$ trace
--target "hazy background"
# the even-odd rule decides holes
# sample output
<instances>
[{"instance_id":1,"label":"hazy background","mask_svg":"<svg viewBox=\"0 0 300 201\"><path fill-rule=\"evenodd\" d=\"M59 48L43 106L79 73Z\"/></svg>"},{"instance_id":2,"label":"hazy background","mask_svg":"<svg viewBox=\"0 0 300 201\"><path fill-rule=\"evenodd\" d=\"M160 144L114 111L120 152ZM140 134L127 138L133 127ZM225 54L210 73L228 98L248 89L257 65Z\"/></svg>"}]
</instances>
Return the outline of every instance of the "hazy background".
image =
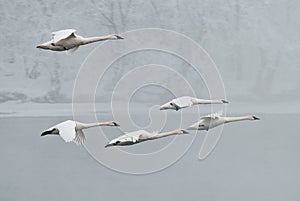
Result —
<instances>
[{"instance_id":1,"label":"hazy background","mask_svg":"<svg viewBox=\"0 0 300 201\"><path fill-rule=\"evenodd\" d=\"M219 69L225 84L227 96L235 100L242 100L246 102L274 102L299 101L300 85L299 79L300 73L299 65L300 59L299 55L300 51L299 35L300 29L299 1L295 0L275 1L267 0L243 1L239 0L223 1L219 0L157 1L88 1L84 2L80 1L9 1L1 0L0 5L0 26L1 32L0 39L1 43L0 72L1 79L0 102L5 102L10 100L40 102L69 102L71 97L74 81L79 68L86 56L95 48L97 44L81 47L75 55L67 56L63 53L44 51L35 48L36 45L49 40L51 31L69 28L77 29L79 35L86 36L104 35L111 33L120 33L134 29L150 27L163 28L177 31L188 36L200 44L212 57ZM115 74L121 73L117 68Z\"/></svg>"},{"instance_id":2,"label":"hazy background","mask_svg":"<svg viewBox=\"0 0 300 201\"><path fill-rule=\"evenodd\" d=\"M0 0L0 116L1 139L0 146L0 200L168 200L178 201L215 200L300 200L300 194L298 189L300 176L299 146L298 123L299 116L300 84L299 78L300 48L299 38L300 32L300 2L296 0L275 1L267 0L244 1L240 0L134 1L102 1L98 0L80 1L16 1ZM210 157L203 161L197 161L199 149L204 137L204 133L199 133L192 147L181 160L171 167L158 173L141 176L134 176L117 173L102 166L92 159L83 148L70 144L65 144L59 137L39 138L40 132L55 123L71 118L71 101L74 82L80 66L86 57L98 44L92 44L81 47L72 55L35 49L36 45L49 40L51 31L69 28L77 29L79 35L86 36L105 35L111 33L119 33L147 27L170 29L186 35L200 44L209 54L217 65L223 79L229 104L228 111L235 114L254 113L263 119L259 122L248 122L237 124L226 125L223 135L216 149ZM99 111L105 110L114 85L124 73L123 67L144 65L146 63L155 63L167 65L179 71L188 79L193 79L194 73L185 67L183 62L169 55L138 52L116 63L107 74L96 95ZM159 89L144 89L134 97L134 102L140 103L143 113L149 109L144 105L160 104L172 96ZM207 92L203 84L194 83L195 90L207 98ZM147 125L148 119L143 120L143 115L134 114L140 125ZM154 145L153 141L132 148L137 149ZM109 129L112 138L121 134ZM112 116L105 114L103 118L109 120ZM161 144L167 143L169 139L162 139ZM141 58L138 62L133 58Z\"/></svg>"}]
</instances>

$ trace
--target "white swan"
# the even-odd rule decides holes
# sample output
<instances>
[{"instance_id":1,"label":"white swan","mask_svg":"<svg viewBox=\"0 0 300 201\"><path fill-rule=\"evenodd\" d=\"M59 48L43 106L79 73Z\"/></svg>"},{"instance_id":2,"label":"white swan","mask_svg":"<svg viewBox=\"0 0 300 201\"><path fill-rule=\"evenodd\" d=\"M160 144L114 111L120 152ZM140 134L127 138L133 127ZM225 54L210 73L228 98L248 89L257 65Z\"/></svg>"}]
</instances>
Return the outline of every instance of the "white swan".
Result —
<instances>
[{"instance_id":1,"label":"white swan","mask_svg":"<svg viewBox=\"0 0 300 201\"><path fill-rule=\"evenodd\" d=\"M186 129L189 130L208 130L215 127L223 124L237 121L250 120L261 120L257 117L252 115L247 116L231 117L221 117L221 116L217 114L213 114L207 116L201 117L199 121L193 124Z\"/></svg>"},{"instance_id":2,"label":"white swan","mask_svg":"<svg viewBox=\"0 0 300 201\"><path fill-rule=\"evenodd\" d=\"M177 98L170 101L160 106L160 110L172 109L177 111L180 109L193 106L193 105L202 104L219 104L228 103L228 101L224 100L212 100L200 99L192 97L186 96L182 96L184 97Z\"/></svg>"},{"instance_id":3,"label":"white swan","mask_svg":"<svg viewBox=\"0 0 300 201\"><path fill-rule=\"evenodd\" d=\"M127 133L110 141L105 147L116 146L124 146L131 145L145 141L150 140L152 140L169 136L173 135L184 134L188 133L187 131L179 129L174 130L169 132L159 133L151 133L147 131L143 130L136 131Z\"/></svg>"},{"instance_id":4,"label":"white swan","mask_svg":"<svg viewBox=\"0 0 300 201\"><path fill-rule=\"evenodd\" d=\"M68 29L64 30L58 31L51 33L51 40L47 42L40 45L36 46L38 48L55 51L63 51L67 50L69 54L77 50L80 45L83 45L99 41L107 40L122 39L124 39L123 38L115 34L107 35L108 36L91 37L85 38L75 34L76 30L74 29Z\"/></svg>"},{"instance_id":5,"label":"white swan","mask_svg":"<svg viewBox=\"0 0 300 201\"><path fill-rule=\"evenodd\" d=\"M82 144L85 140L85 136L82 130L88 128L99 126L119 126L116 122L110 121L106 122L90 123L83 123L71 120L68 120L53 126L42 133L41 136L50 135L60 135L63 139L64 141L69 142L73 142L77 144Z\"/></svg>"}]
</instances>

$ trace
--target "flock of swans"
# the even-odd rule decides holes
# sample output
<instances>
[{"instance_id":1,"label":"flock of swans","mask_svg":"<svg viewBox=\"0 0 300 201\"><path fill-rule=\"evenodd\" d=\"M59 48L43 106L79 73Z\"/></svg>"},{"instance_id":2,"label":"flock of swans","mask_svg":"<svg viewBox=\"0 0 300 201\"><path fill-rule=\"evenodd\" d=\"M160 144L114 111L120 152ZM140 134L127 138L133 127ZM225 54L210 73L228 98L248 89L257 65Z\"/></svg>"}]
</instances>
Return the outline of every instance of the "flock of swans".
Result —
<instances>
[{"instance_id":1,"label":"flock of swans","mask_svg":"<svg viewBox=\"0 0 300 201\"><path fill-rule=\"evenodd\" d=\"M231 122L247 120L259 120L259 118L253 115L233 117L224 117L219 114L211 114L206 116L201 117L199 121L191 125L185 129L177 129L172 131L160 133L153 132L151 133L144 130L140 130L126 133L108 142L105 147L118 146L126 146L131 145L149 140L153 140L173 135L189 134L186 130L208 130L217 126ZM47 50L58 51L67 51L67 53L73 53L82 45L105 40L111 40L124 39L116 34L110 34L112 35L93 37L85 38L75 34L76 30L72 29L67 29L51 33L51 40L35 47ZM108 126L117 127L121 125L113 121L90 123L83 123L71 120L67 120L51 127L43 132L40 136L51 135L58 135L66 142L73 142L77 144L83 144L85 140L85 136L83 130L89 128L99 126ZM201 99L187 96L183 96L172 100L160 106L160 110L178 110L200 104L222 104L229 102L225 100L213 100Z\"/></svg>"}]
</instances>

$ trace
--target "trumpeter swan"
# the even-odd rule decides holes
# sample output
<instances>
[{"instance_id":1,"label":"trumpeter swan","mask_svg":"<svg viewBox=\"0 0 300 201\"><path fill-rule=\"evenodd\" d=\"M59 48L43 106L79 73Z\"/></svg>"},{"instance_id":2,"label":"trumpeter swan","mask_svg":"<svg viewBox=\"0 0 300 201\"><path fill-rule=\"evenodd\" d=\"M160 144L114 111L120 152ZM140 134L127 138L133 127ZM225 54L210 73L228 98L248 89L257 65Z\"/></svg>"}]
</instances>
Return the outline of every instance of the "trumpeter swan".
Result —
<instances>
[{"instance_id":1,"label":"trumpeter swan","mask_svg":"<svg viewBox=\"0 0 300 201\"><path fill-rule=\"evenodd\" d=\"M177 129L169 132L159 133L151 133L147 131L143 130L140 130L132 132L127 133L110 141L105 147L116 146L124 146L131 145L142 142L144 141L157 139L173 135L184 134L189 133L186 131L181 129Z\"/></svg>"},{"instance_id":2,"label":"trumpeter swan","mask_svg":"<svg viewBox=\"0 0 300 201\"><path fill-rule=\"evenodd\" d=\"M53 126L42 133L41 136L50 135L60 135L63 139L64 141L69 142L73 142L77 144L82 144L85 140L85 136L82 130L85 129L98 126L119 126L116 122L110 121L106 122L90 123L83 123L71 120L68 120Z\"/></svg>"},{"instance_id":3,"label":"trumpeter swan","mask_svg":"<svg viewBox=\"0 0 300 201\"><path fill-rule=\"evenodd\" d=\"M228 103L228 101L224 100L212 100L200 99L192 97L186 96L182 96L184 97L177 98L170 101L160 106L160 110L172 109L177 111L180 109L190 107L194 105L201 104L219 104Z\"/></svg>"},{"instance_id":4,"label":"trumpeter swan","mask_svg":"<svg viewBox=\"0 0 300 201\"><path fill-rule=\"evenodd\" d=\"M67 30L62 30L54 32L51 33L51 40L47 42L40 45L36 46L38 48L55 51L68 51L68 53L72 53L77 50L80 45L83 45L95 42L106 40L108 40L123 39L123 38L115 34L113 34L105 36L91 37L85 38L75 34L76 30L74 29L65 29Z\"/></svg>"},{"instance_id":5,"label":"trumpeter swan","mask_svg":"<svg viewBox=\"0 0 300 201\"><path fill-rule=\"evenodd\" d=\"M217 114L213 114L207 116L201 117L199 121L193 124L186 129L189 130L208 130L215 127L223 124L237 121L250 120L261 120L257 117L252 115L247 116L231 117L221 117L221 116Z\"/></svg>"}]
</instances>

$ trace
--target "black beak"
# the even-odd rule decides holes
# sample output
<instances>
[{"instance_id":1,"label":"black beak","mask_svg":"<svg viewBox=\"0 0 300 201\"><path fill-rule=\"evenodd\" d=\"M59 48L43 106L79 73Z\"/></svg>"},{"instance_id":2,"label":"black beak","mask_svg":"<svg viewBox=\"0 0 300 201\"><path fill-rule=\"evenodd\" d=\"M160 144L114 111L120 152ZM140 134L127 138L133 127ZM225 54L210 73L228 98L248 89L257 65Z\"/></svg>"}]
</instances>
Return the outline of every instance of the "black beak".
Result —
<instances>
[{"instance_id":1,"label":"black beak","mask_svg":"<svg viewBox=\"0 0 300 201\"><path fill-rule=\"evenodd\" d=\"M113 121L113 125L116 126L120 126L118 123L114 122Z\"/></svg>"},{"instance_id":2,"label":"black beak","mask_svg":"<svg viewBox=\"0 0 300 201\"><path fill-rule=\"evenodd\" d=\"M41 136L43 136L53 133L50 131L46 131L42 133Z\"/></svg>"},{"instance_id":3,"label":"black beak","mask_svg":"<svg viewBox=\"0 0 300 201\"><path fill-rule=\"evenodd\" d=\"M105 148L112 146L114 146L112 144L109 144L105 145Z\"/></svg>"},{"instance_id":4,"label":"black beak","mask_svg":"<svg viewBox=\"0 0 300 201\"><path fill-rule=\"evenodd\" d=\"M221 101L224 103L230 103L228 101L224 100Z\"/></svg>"},{"instance_id":5,"label":"black beak","mask_svg":"<svg viewBox=\"0 0 300 201\"><path fill-rule=\"evenodd\" d=\"M255 116L253 116L253 119L255 120L259 120L261 119Z\"/></svg>"},{"instance_id":6,"label":"black beak","mask_svg":"<svg viewBox=\"0 0 300 201\"><path fill-rule=\"evenodd\" d=\"M116 35L117 39L124 39L124 38L118 35Z\"/></svg>"},{"instance_id":7,"label":"black beak","mask_svg":"<svg viewBox=\"0 0 300 201\"><path fill-rule=\"evenodd\" d=\"M42 136L49 135L50 134L55 135L59 135L59 133L57 129L53 128L52 130L48 130L43 132L41 135Z\"/></svg>"}]
</instances>

